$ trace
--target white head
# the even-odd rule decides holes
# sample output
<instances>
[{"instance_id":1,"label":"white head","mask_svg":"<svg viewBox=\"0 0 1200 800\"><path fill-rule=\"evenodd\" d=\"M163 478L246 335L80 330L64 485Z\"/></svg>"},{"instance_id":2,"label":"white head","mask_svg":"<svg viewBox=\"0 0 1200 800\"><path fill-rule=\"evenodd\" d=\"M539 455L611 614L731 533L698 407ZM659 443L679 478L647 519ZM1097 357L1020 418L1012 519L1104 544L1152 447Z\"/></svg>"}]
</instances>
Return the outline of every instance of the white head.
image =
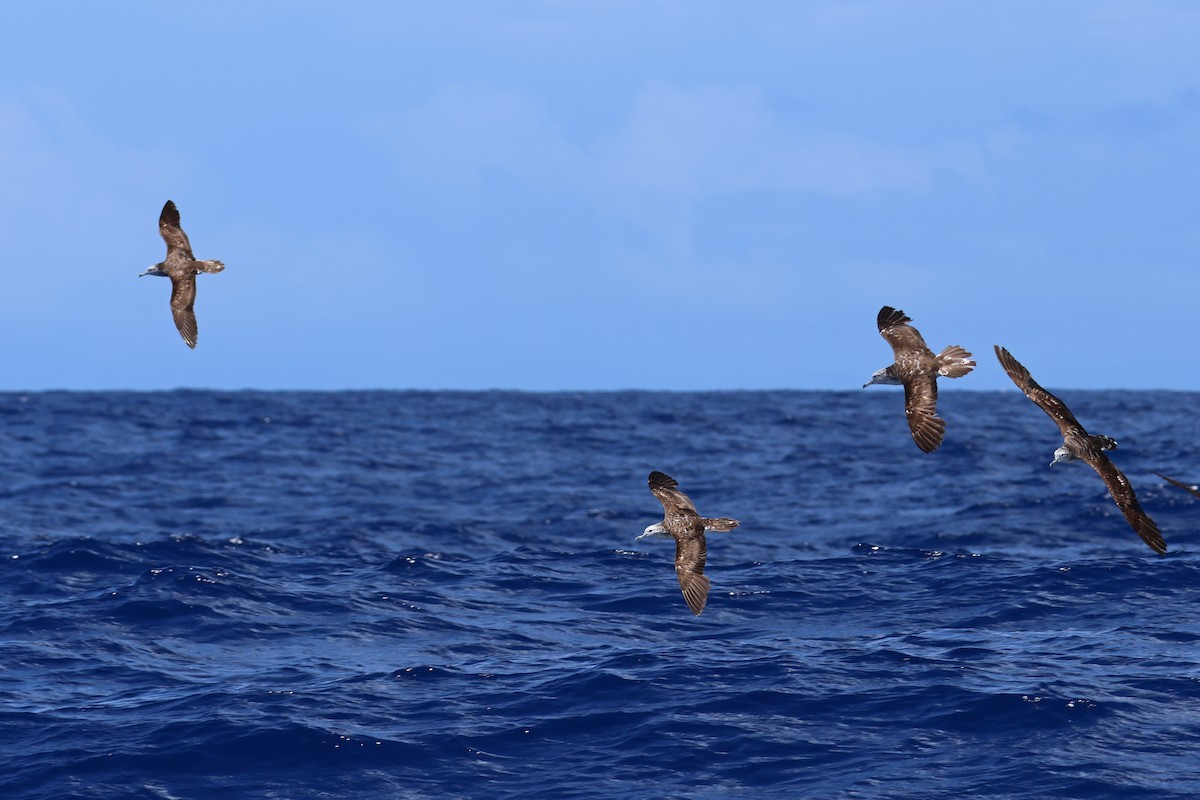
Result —
<instances>
[{"instance_id":1,"label":"white head","mask_svg":"<svg viewBox=\"0 0 1200 800\"><path fill-rule=\"evenodd\" d=\"M161 270L161 263L159 264L155 264L148 267L147 271L140 274L139 277L150 275L168 277L167 273Z\"/></svg>"},{"instance_id":2,"label":"white head","mask_svg":"<svg viewBox=\"0 0 1200 800\"><path fill-rule=\"evenodd\" d=\"M1058 463L1063 462L1070 462L1080 460L1069 451L1065 445L1058 448L1054 451L1054 460L1050 462L1050 466L1053 466Z\"/></svg>"},{"instance_id":3,"label":"white head","mask_svg":"<svg viewBox=\"0 0 1200 800\"><path fill-rule=\"evenodd\" d=\"M647 538L673 538L666 530L664 523L660 522L646 527L643 533L636 538L635 541Z\"/></svg>"},{"instance_id":4,"label":"white head","mask_svg":"<svg viewBox=\"0 0 1200 800\"><path fill-rule=\"evenodd\" d=\"M901 385L902 381L897 378L889 371L891 367L885 367L873 373L870 380L862 386L864 388L875 384L886 385Z\"/></svg>"}]
</instances>

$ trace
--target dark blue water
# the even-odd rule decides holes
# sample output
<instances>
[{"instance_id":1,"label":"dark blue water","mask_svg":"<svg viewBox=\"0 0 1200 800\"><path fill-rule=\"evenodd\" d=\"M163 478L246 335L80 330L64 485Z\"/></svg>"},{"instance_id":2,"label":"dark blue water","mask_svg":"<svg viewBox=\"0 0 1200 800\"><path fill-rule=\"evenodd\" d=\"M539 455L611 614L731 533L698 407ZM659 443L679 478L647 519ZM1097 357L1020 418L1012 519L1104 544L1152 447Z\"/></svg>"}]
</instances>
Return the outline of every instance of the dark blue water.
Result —
<instances>
[{"instance_id":1,"label":"dark blue water","mask_svg":"<svg viewBox=\"0 0 1200 800\"><path fill-rule=\"evenodd\" d=\"M1200 502L1153 476L1152 470L1200 482L1200 393L1063 392L1085 426L1120 440L1114 456L1163 530L1171 554L1157 558L1127 526L1096 475L1083 465L1047 466L1060 439L1052 422L1018 393L943 392L946 445L927 457L909 439L897 390L846 393L115 393L0 395L0 798L637 798L1193 798L1200 795ZM688 613L674 576L670 542L632 540L663 513L644 483L652 468L674 475L705 515L739 517L741 529L709 536L710 603L700 618Z\"/></svg>"}]
</instances>

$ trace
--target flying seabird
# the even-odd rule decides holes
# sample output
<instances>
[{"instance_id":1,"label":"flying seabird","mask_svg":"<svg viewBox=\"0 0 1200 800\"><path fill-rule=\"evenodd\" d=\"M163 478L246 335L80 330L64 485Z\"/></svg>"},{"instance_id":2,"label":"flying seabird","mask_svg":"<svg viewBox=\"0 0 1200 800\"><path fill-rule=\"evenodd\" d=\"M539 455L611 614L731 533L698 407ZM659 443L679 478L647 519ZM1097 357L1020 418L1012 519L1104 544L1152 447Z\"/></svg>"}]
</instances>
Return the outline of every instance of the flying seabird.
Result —
<instances>
[{"instance_id":1,"label":"flying seabird","mask_svg":"<svg viewBox=\"0 0 1200 800\"><path fill-rule=\"evenodd\" d=\"M675 569L685 600L694 615L699 615L705 606L711 581L703 574L706 558L706 546L705 531L728 532L739 526L738 520L727 518L700 518L691 500L677 488L678 482L658 470L649 474L648 484L651 491L661 502L665 511L663 521L649 526L634 541L646 538L674 538L676 545Z\"/></svg>"},{"instance_id":2,"label":"flying seabird","mask_svg":"<svg viewBox=\"0 0 1200 800\"><path fill-rule=\"evenodd\" d=\"M908 324L912 320L901 311L885 305L878 313L877 324L879 332L892 347L895 360L893 364L875 372L863 388L874 384L903 385L905 390L905 412L913 439L922 452L932 452L941 445L944 436L945 420L936 417L937 387L936 379L939 375L954 378L962 377L970 372L975 365L970 353L958 345L951 345L935 356L916 329Z\"/></svg>"},{"instance_id":3,"label":"flying seabird","mask_svg":"<svg viewBox=\"0 0 1200 800\"><path fill-rule=\"evenodd\" d=\"M1200 487L1193 485L1187 484L1183 482L1166 476L1156 472L1154 473L1170 484L1186 491L1199 498L1200 498Z\"/></svg>"},{"instance_id":4,"label":"flying seabird","mask_svg":"<svg viewBox=\"0 0 1200 800\"><path fill-rule=\"evenodd\" d=\"M187 235L180 226L180 215L173 201L167 200L161 212L159 222L159 231L167 246L167 255L164 261L151 266L138 277L151 275L171 278L172 288L170 303L175 323L186 344L191 348L195 347L197 339L197 326L193 308L196 291L196 277L200 272L215 273L224 270L224 263L218 260L199 261L194 258Z\"/></svg>"},{"instance_id":5,"label":"flying seabird","mask_svg":"<svg viewBox=\"0 0 1200 800\"><path fill-rule=\"evenodd\" d=\"M1132 528L1152 550L1159 554L1165 554L1167 547L1157 525L1142 508L1128 479L1111 461L1104 451L1117 448L1117 441L1102 435L1089 435L1062 401L1036 383L1027 369L1005 349L996 344L995 351L1002 366L1019 389L1055 421L1063 437L1063 445L1056 449L1050 466L1063 462L1084 461L1096 471L1104 481L1114 501Z\"/></svg>"}]
</instances>

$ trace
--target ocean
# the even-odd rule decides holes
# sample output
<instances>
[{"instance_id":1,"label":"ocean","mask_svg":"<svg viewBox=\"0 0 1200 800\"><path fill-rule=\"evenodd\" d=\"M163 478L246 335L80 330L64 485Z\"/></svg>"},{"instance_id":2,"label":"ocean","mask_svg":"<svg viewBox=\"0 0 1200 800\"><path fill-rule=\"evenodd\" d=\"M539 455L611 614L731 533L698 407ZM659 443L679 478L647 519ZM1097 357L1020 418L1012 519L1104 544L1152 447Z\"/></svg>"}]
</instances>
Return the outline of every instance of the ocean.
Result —
<instances>
[{"instance_id":1,"label":"ocean","mask_svg":"<svg viewBox=\"0 0 1200 800\"><path fill-rule=\"evenodd\" d=\"M908 435L898 388L845 392L582 393L330 392L13 393L0 395L0 796L7 800L309 798L499 799L950 798L1192 799L1200 796L1200 501L1153 474L1200 482L1200 393L1061 391L1084 426L1120 441L1112 455L1162 529L1171 552L1156 557L1129 528L1097 475L1084 465L1047 466L1061 439L1053 422L1018 392L942 391L945 445L923 455ZM672 475L704 515L737 517L741 528L708 536L709 605L699 618L688 612L674 574L671 542L632 540L663 513L645 483L651 469Z\"/></svg>"}]
</instances>

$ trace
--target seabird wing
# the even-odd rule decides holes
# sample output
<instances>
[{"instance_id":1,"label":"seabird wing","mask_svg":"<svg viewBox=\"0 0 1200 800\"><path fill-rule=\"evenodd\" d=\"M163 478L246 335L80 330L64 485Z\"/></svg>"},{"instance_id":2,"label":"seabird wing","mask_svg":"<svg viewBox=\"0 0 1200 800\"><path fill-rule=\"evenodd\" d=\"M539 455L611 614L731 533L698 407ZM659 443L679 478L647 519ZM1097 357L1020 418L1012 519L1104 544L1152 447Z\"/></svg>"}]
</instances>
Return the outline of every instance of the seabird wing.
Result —
<instances>
[{"instance_id":1,"label":"seabird wing","mask_svg":"<svg viewBox=\"0 0 1200 800\"><path fill-rule=\"evenodd\" d=\"M196 275L192 274L171 274L172 292L170 303L175 323L182 337L189 347L195 348L198 333L193 308L196 291Z\"/></svg>"},{"instance_id":2,"label":"seabird wing","mask_svg":"<svg viewBox=\"0 0 1200 800\"><path fill-rule=\"evenodd\" d=\"M168 261L176 252L190 261L194 259L188 238L180 226L180 215L173 201L167 200L160 214L159 227L160 233L167 246Z\"/></svg>"},{"instance_id":3,"label":"seabird wing","mask_svg":"<svg viewBox=\"0 0 1200 800\"><path fill-rule=\"evenodd\" d=\"M1017 387L1021 389L1025 395L1055 421L1064 437L1073 431L1086 435L1085 431L1063 401L1040 386L1032 377L1028 370L1009 353L1005 348L995 345L995 352L1002 366Z\"/></svg>"},{"instance_id":4,"label":"seabird wing","mask_svg":"<svg viewBox=\"0 0 1200 800\"><path fill-rule=\"evenodd\" d=\"M1085 460L1102 478L1106 484L1114 501L1132 528L1150 548L1160 555L1167 552L1166 544L1157 525L1142 508L1129 481L1122 471L1101 451L1092 450L1087 453Z\"/></svg>"},{"instance_id":5,"label":"seabird wing","mask_svg":"<svg viewBox=\"0 0 1200 800\"><path fill-rule=\"evenodd\" d=\"M917 351L932 354L921 335L915 328L908 324L912 320L901 311L885 305L880 311L877 317L877 325L880 333L892 348L897 361L903 353Z\"/></svg>"},{"instance_id":6,"label":"seabird wing","mask_svg":"<svg viewBox=\"0 0 1200 800\"><path fill-rule=\"evenodd\" d=\"M943 441L945 422L936 416L937 391L936 380L933 376L911 376L904 382L905 394L905 412L913 439L922 451L931 452L937 449Z\"/></svg>"},{"instance_id":7,"label":"seabird wing","mask_svg":"<svg viewBox=\"0 0 1200 800\"><path fill-rule=\"evenodd\" d=\"M677 488L678 484L674 479L659 471L654 471L649 474L648 484L651 491L662 503L667 517L676 514L691 516L699 516L690 498Z\"/></svg>"},{"instance_id":8,"label":"seabird wing","mask_svg":"<svg viewBox=\"0 0 1200 800\"><path fill-rule=\"evenodd\" d=\"M1197 497L1200 497L1200 490L1194 485L1187 484L1181 481L1176 480L1156 472L1155 474L1170 484L1186 491Z\"/></svg>"},{"instance_id":9,"label":"seabird wing","mask_svg":"<svg viewBox=\"0 0 1200 800\"><path fill-rule=\"evenodd\" d=\"M685 536L676 536L676 553L675 566L679 582L685 601L694 615L699 615L705 607L710 586L710 581L703 573L706 561L706 541L702 529L698 534Z\"/></svg>"}]
</instances>

